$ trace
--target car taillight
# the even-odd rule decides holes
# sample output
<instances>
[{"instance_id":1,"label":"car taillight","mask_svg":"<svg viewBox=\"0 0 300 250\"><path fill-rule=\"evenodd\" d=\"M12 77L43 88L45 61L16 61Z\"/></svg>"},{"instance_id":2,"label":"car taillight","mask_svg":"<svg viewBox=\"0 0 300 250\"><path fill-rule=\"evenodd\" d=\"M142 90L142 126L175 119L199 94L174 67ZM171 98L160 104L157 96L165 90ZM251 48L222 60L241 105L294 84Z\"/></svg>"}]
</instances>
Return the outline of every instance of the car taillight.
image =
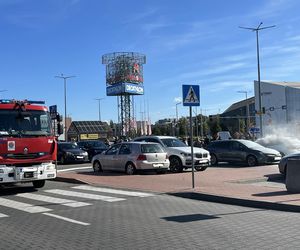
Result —
<instances>
[{"instance_id":1,"label":"car taillight","mask_svg":"<svg viewBox=\"0 0 300 250\"><path fill-rule=\"evenodd\" d=\"M146 156L147 155L140 154L137 159L138 161L142 161L147 159Z\"/></svg>"}]
</instances>

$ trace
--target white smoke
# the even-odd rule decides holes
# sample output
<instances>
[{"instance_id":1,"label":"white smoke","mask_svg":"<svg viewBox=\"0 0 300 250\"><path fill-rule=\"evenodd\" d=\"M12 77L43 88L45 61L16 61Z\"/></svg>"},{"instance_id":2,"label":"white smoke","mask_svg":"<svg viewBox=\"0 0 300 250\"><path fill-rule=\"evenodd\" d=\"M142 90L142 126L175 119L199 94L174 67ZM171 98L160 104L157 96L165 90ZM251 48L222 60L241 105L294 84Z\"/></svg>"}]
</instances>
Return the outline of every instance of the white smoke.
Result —
<instances>
[{"instance_id":1,"label":"white smoke","mask_svg":"<svg viewBox=\"0 0 300 250\"><path fill-rule=\"evenodd\" d=\"M256 142L264 146L275 149L284 154L285 155L297 152L300 152L300 134L299 127L296 125L284 125L284 127L280 126L275 126L269 127L263 131L264 133L264 137L258 139Z\"/></svg>"}]
</instances>

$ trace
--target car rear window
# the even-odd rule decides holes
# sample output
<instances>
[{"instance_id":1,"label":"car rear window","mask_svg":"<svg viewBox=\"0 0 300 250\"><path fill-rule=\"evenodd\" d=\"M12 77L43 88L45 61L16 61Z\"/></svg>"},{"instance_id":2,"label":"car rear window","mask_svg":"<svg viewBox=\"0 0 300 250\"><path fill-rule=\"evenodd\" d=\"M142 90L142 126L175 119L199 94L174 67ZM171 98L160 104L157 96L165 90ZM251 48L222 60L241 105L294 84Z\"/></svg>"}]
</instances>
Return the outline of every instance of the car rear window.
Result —
<instances>
[{"instance_id":1,"label":"car rear window","mask_svg":"<svg viewBox=\"0 0 300 250\"><path fill-rule=\"evenodd\" d=\"M164 151L160 145L158 144L142 144L141 147L141 152L144 153L160 153L164 152Z\"/></svg>"}]
</instances>

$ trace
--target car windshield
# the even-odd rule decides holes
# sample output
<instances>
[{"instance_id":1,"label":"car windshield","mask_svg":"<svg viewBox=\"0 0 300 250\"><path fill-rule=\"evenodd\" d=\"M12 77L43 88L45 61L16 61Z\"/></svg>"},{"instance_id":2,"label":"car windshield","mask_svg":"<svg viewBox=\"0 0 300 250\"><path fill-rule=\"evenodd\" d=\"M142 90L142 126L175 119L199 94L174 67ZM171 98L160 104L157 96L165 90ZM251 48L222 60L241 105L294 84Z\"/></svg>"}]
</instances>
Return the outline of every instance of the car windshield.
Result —
<instances>
[{"instance_id":1,"label":"car windshield","mask_svg":"<svg viewBox=\"0 0 300 250\"><path fill-rule=\"evenodd\" d=\"M176 138L163 138L165 139L161 139L161 140L166 147L188 147L187 145L178 139Z\"/></svg>"},{"instance_id":2,"label":"car windshield","mask_svg":"<svg viewBox=\"0 0 300 250\"><path fill-rule=\"evenodd\" d=\"M0 110L0 135L21 136L36 136L51 135L51 120L48 112L44 111L31 110L27 111L13 110Z\"/></svg>"},{"instance_id":3,"label":"car windshield","mask_svg":"<svg viewBox=\"0 0 300 250\"><path fill-rule=\"evenodd\" d=\"M258 149L265 148L265 147L257 143L252 141L245 140L240 142L242 143L242 144L249 148L254 149Z\"/></svg>"},{"instance_id":4,"label":"car windshield","mask_svg":"<svg viewBox=\"0 0 300 250\"><path fill-rule=\"evenodd\" d=\"M61 144L61 148L64 149L68 149L66 150L71 149L79 149L79 146L77 144L73 143L63 143L65 144Z\"/></svg>"},{"instance_id":5,"label":"car windshield","mask_svg":"<svg viewBox=\"0 0 300 250\"><path fill-rule=\"evenodd\" d=\"M144 153L163 153L164 151L160 145L158 144L145 144L141 145L141 152Z\"/></svg>"}]
</instances>

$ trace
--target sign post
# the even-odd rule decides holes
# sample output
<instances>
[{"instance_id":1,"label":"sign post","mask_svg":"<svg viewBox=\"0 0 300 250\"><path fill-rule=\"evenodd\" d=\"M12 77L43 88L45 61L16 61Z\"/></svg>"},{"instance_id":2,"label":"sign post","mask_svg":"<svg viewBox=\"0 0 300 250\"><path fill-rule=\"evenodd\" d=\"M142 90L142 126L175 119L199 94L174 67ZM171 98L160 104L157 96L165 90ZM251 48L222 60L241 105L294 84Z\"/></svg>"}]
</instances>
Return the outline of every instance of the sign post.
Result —
<instances>
[{"instance_id":1,"label":"sign post","mask_svg":"<svg viewBox=\"0 0 300 250\"><path fill-rule=\"evenodd\" d=\"M192 106L200 106L200 100L199 85L182 85L183 101L183 106L189 106L190 120L190 139L192 167L192 188L196 187L195 186L194 175L194 164L193 135L193 131L192 112Z\"/></svg>"}]
</instances>

